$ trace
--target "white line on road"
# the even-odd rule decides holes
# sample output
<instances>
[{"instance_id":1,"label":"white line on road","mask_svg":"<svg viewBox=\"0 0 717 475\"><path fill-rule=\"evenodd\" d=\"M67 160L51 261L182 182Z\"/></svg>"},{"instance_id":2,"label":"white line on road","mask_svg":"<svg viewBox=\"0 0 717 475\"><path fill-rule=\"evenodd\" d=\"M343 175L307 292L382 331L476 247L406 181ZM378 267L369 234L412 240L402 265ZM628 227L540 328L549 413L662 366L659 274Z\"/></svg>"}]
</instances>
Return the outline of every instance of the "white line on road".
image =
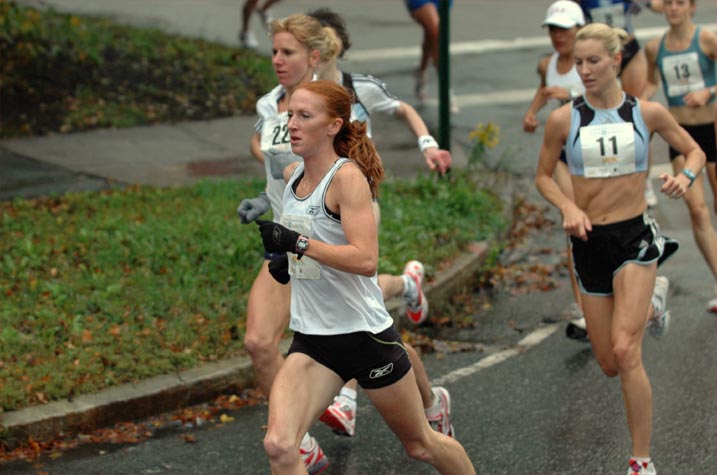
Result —
<instances>
[{"instance_id":1,"label":"white line on road","mask_svg":"<svg viewBox=\"0 0 717 475\"><path fill-rule=\"evenodd\" d=\"M550 42L546 35L538 37L521 37L510 40L498 40L492 39L469 42L463 42L451 43L450 48L451 55L473 54L549 46ZM419 58L422 49L416 45L411 47L400 47L360 50L347 53L346 60L357 62L398 59L403 58ZM662 27L640 28L635 31L637 38L644 40L661 35L668 27ZM699 24L703 27L714 29L716 24Z\"/></svg>"},{"instance_id":2,"label":"white line on road","mask_svg":"<svg viewBox=\"0 0 717 475\"><path fill-rule=\"evenodd\" d=\"M531 102L536 92L536 88L530 89L506 90L494 91L486 93L459 95L455 96L457 103L462 107L481 105L524 103ZM438 106L438 100L434 98L426 100L426 105Z\"/></svg>"},{"instance_id":3,"label":"white line on road","mask_svg":"<svg viewBox=\"0 0 717 475\"><path fill-rule=\"evenodd\" d=\"M441 385L455 382L461 379L472 375L484 369L491 367L519 354L523 353L544 340L555 332L558 328L558 324L551 324L540 328L534 331L521 340L516 346L490 355L482 359L471 365L454 370L432 381L432 385Z\"/></svg>"}]
</instances>

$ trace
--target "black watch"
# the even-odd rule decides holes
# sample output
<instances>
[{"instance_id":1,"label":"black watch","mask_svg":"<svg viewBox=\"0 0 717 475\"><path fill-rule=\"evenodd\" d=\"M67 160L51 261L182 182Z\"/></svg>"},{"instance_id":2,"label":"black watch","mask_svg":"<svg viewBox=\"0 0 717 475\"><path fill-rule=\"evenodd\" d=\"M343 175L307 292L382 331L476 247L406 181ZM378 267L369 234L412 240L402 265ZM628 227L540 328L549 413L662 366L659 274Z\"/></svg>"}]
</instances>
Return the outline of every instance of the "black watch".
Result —
<instances>
[{"instance_id":1,"label":"black watch","mask_svg":"<svg viewBox=\"0 0 717 475\"><path fill-rule=\"evenodd\" d=\"M299 258L308 250L309 246L309 242L308 237L304 236L305 235L300 235L296 243L296 250Z\"/></svg>"}]
</instances>

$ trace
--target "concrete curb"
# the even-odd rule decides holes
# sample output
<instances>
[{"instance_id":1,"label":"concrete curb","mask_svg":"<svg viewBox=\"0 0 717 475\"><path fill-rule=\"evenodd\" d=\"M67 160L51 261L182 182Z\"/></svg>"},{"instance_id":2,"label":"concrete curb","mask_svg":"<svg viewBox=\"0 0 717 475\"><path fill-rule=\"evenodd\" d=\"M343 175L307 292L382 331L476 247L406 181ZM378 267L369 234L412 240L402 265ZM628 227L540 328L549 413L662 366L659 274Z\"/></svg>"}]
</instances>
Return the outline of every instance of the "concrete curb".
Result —
<instances>
[{"instance_id":1,"label":"concrete curb","mask_svg":"<svg viewBox=\"0 0 717 475\"><path fill-rule=\"evenodd\" d=\"M108 426L121 421L135 420L211 400L220 395L230 392L238 393L254 384L254 372L249 356L241 356L207 364L174 374L167 374L147 379L134 384L126 384L108 389L95 394L84 395L68 400L55 401L48 404L0 414L1 441L9 448L19 445L31 437L35 440L49 440L65 434L82 432ZM491 241L475 242L469 250L453 260L449 267L440 271L432 282L425 285L424 289L429 300L437 307L448 304L451 296L474 284L476 277L490 254ZM387 303L387 308L401 329L413 327L403 316L405 305L402 299L393 299ZM509 191L512 187L512 179L508 176L497 179L502 182L496 189L501 190L507 220L512 217L512 199ZM288 350L290 340L286 339L281 344L282 352ZM493 241L500 241L504 236L497 234Z\"/></svg>"}]
</instances>

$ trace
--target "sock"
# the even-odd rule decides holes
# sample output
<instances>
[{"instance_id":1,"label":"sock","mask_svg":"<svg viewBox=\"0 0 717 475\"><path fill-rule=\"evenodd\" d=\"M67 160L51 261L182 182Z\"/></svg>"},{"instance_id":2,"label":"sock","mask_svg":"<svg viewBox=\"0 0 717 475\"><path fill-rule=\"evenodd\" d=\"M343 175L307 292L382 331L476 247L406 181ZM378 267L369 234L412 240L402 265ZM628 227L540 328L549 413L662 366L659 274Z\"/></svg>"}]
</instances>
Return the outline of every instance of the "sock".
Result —
<instances>
[{"instance_id":1,"label":"sock","mask_svg":"<svg viewBox=\"0 0 717 475\"><path fill-rule=\"evenodd\" d=\"M357 390L346 387L342 387L340 391L339 395L345 396L355 401L357 396Z\"/></svg>"},{"instance_id":2,"label":"sock","mask_svg":"<svg viewBox=\"0 0 717 475\"><path fill-rule=\"evenodd\" d=\"M434 400L432 406L429 408L425 409L425 414L430 417L432 416L434 417L440 414L441 410L440 398L438 396L435 391L436 390L432 390L434 396Z\"/></svg>"},{"instance_id":3,"label":"sock","mask_svg":"<svg viewBox=\"0 0 717 475\"><path fill-rule=\"evenodd\" d=\"M312 443L310 434L307 431L303 437L301 442L300 444L300 448L305 451L309 451L312 447Z\"/></svg>"}]
</instances>

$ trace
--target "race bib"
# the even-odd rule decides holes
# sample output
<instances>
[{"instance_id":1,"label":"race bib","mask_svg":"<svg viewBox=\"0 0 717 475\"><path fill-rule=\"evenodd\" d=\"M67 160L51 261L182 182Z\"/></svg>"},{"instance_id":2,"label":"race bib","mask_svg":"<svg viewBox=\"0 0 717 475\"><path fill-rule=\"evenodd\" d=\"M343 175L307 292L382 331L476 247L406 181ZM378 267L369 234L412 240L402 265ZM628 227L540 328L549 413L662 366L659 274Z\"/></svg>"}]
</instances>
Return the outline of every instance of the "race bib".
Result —
<instances>
[{"instance_id":1,"label":"race bib","mask_svg":"<svg viewBox=\"0 0 717 475\"><path fill-rule=\"evenodd\" d=\"M667 85L667 93L669 97L680 97L692 91L700 90L706 87L699 64L698 56L697 52L690 52L680 54L667 56L662 59L662 69Z\"/></svg>"},{"instance_id":2,"label":"race bib","mask_svg":"<svg viewBox=\"0 0 717 475\"><path fill-rule=\"evenodd\" d=\"M590 9L589 13L594 23L603 23L613 27L625 28L626 25L623 4L614 4Z\"/></svg>"},{"instance_id":3,"label":"race bib","mask_svg":"<svg viewBox=\"0 0 717 475\"><path fill-rule=\"evenodd\" d=\"M300 159L293 154L291 150L288 126L288 116L287 112L282 112L276 116L265 120L262 127L261 140L261 147L267 167L270 172L272 177L276 179L283 179L283 172L287 165Z\"/></svg>"},{"instance_id":4,"label":"race bib","mask_svg":"<svg viewBox=\"0 0 717 475\"><path fill-rule=\"evenodd\" d=\"M299 260L297 254L289 253L289 275L298 279L304 279L317 280L321 278L320 265L318 262L306 256L304 256ZM307 216L287 215L282 215L281 223L288 228L306 236L310 236L311 228L311 218Z\"/></svg>"},{"instance_id":5,"label":"race bib","mask_svg":"<svg viewBox=\"0 0 717 475\"><path fill-rule=\"evenodd\" d=\"M635 148L633 127L631 123L617 123L586 126L580 128L581 148L584 166L585 178L598 178L613 177L628 174L635 172Z\"/></svg>"}]
</instances>

